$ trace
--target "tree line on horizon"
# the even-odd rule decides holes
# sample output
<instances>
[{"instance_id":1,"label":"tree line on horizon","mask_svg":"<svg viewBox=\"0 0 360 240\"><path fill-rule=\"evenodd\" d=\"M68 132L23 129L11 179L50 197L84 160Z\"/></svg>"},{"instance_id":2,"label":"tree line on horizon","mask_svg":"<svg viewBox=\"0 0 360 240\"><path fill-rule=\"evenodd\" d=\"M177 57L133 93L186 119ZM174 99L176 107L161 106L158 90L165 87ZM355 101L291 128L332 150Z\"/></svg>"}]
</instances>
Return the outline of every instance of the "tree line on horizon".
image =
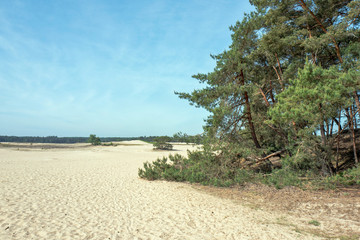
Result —
<instances>
[{"instance_id":1,"label":"tree line on horizon","mask_svg":"<svg viewBox=\"0 0 360 240\"><path fill-rule=\"evenodd\" d=\"M271 0L249 0L256 10L244 15L243 19L230 27L232 42L228 49L219 54L210 56L216 61L216 66L212 72L199 74L192 76L205 86L190 93L175 92L180 98L188 100L192 105L206 109L210 114L204 127L205 143L203 152L191 153L187 159L172 156L169 160L174 162L171 168L163 158L161 171L151 164L144 165L145 170L139 170L139 176L147 178L168 178L174 180L187 180L209 184L216 182L234 182L236 178L243 178L238 170L252 164L263 165L267 163L271 168L255 170L282 176L332 176L347 168L359 165L359 141L357 131L359 121L360 57L360 2L351 0ZM348 135L351 146L352 158L345 163L340 152L342 135ZM277 167L269 160L275 156L281 156L281 162ZM164 173L164 169L172 173Z\"/></svg>"},{"instance_id":2,"label":"tree line on horizon","mask_svg":"<svg viewBox=\"0 0 360 240\"><path fill-rule=\"evenodd\" d=\"M67 137L47 136L43 137L37 136L0 136L0 142L10 142L31 143L70 143L84 143L88 142L89 138L90 137ZM155 138L154 136L148 136L150 137L143 136L145 137L100 137L101 142L121 141L136 140L151 140Z\"/></svg>"},{"instance_id":3,"label":"tree line on horizon","mask_svg":"<svg viewBox=\"0 0 360 240\"><path fill-rule=\"evenodd\" d=\"M147 142L154 142L156 139L161 137L166 138L166 141L171 142L178 142L193 143L200 144L202 141L202 135L189 135L185 133L179 132L171 136L151 136L129 137L98 137L94 134L92 134L88 137L67 137L47 136L43 137L37 136L5 136L7 135L1 136L0 134L0 142L8 142L31 143L63 143L67 144L76 143L81 143L94 142L94 139L100 139L96 141L99 143L103 142L124 141L139 140Z\"/></svg>"}]
</instances>

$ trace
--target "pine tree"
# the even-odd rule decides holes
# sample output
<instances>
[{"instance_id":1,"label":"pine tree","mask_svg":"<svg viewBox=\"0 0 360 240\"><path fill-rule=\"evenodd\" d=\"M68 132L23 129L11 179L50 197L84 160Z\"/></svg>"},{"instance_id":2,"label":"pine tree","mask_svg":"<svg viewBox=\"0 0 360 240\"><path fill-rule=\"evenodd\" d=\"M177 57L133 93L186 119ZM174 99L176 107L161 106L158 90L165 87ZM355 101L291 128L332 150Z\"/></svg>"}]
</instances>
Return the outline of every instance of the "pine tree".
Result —
<instances>
[{"instance_id":1,"label":"pine tree","mask_svg":"<svg viewBox=\"0 0 360 240\"><path fill-rule=\"evenodd\" d=\"M194 78L206 85L203 89L196 90L191 93L177 93L179 97L189 100L191 104L207 109L211 114L207 121L205 129L209 137L227 142L242 144L251 140L254 148L267 148L271 149L292 148L309 136L314 137L319 131L322 149L329 146L329 138L335 132L334 123L338 125L339 129L354 128L359 118L360 103L359 99L360 79L359 81L360 31L359 24L360 2L347 0L293 0L279 1L252 0L251 3L256 7L256 11L245 15L242 21L230 27L232 34L232 43L227 51L211 57L217 62L213 72L195 75ZM343 116L347 117L348 125L344 124ZM354 155L357 162L354 136Z\"/></svg>"}]
</instances>

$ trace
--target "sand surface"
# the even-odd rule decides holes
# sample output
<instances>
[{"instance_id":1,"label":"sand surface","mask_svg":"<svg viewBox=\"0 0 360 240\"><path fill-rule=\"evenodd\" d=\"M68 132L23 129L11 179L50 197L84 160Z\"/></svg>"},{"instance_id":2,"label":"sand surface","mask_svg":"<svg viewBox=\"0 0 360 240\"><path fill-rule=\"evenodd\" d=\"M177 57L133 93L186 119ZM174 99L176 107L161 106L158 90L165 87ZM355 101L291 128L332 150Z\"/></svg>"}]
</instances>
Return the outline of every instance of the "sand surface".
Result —
<instances>
[{"instance_id":1,"label":"sand surface","mask_svg":"<svg viewBox=\"0 0 360 240\"><path fill-rule=\"evenodd\" d=\"M323 239L308 232L300 230L288 221L296 221L279 213L252 208L233 200L219 197L199 190L190 184L159 181L147 181L138 178L137 174L144 161L152 161L161 156L166 156L170 152L152 151L152 145L137 141L130 141L117 146L104 146L94 147L82 144L54 148L37 145L21 144L11 147L0 147L0 239L182 239ZM173 153L186 154L186 148L195 148L189 145L175 145ZM300 225L308 220L297 219Z\"/></svg>"}]
</instances>

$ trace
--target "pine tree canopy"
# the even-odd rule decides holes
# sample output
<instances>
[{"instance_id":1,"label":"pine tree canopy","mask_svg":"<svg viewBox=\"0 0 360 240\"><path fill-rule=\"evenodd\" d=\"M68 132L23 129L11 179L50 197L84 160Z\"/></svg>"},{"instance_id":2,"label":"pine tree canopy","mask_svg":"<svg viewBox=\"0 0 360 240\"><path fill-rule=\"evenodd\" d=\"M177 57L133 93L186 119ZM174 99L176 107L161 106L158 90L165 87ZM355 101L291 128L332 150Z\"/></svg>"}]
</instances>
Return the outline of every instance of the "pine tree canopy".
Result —
<instances>
[{"instance_id":1,"label":"pine tree canopy","mask_svg":"<svg viewBox=\"0 0 360 240\"><path fill-rule=\"evenodd\" d=\"M199 74L192 76L203 84L204 88L195 90L190 93L176 93L181 98L186 99L193 105L204 108L210 112L204 129L213 142L243 143L250 141L255 148L266 148L270 146L279 149L296 145L306 138L314 137L320 133L322 146L325 147L332 136L340 133L338 129L355 129L359 121L360 59L360 1L344 0L270 0L250 0L256 10L244 16L243 20L230 27L232 43L226 51L212 57L216 62L216 66L212 72L205 74Z\"/></svg>"}]
</instances>

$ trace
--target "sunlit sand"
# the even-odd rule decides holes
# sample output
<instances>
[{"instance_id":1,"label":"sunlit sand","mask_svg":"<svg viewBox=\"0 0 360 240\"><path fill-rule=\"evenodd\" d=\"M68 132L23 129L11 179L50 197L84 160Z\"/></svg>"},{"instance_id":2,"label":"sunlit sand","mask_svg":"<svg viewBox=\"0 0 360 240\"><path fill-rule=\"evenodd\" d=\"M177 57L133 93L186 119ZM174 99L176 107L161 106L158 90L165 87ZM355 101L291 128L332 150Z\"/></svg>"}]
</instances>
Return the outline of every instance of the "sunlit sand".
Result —
<instances>
[{"instance_id":1,"label":"sunlit sand","mask_svg":"<svg viewBox=\"0 0 360 240\"><path fill-rule=\"evenodd\" d=\"M251 208L228 199L220 198L195 189L191 184L160 181L147 181L138 178L137 173L144 161L154 160L158 157L168 155L170 152L152 151L152 145L138 141L131 141L115 146L103 146L95 147L84 144L62 145L63 147L53 148L48 143L47 148L40 144L21 144L11 147L0 147L0 188L1 192L0 205L0 239L316 239L315 236L297 232L292 226L276 223L281 216L277 214ZM172 152L186 155L186 150L197 148L190 145L183 144L173 146L177 151Z\"/></svg>"}]
</instances>

